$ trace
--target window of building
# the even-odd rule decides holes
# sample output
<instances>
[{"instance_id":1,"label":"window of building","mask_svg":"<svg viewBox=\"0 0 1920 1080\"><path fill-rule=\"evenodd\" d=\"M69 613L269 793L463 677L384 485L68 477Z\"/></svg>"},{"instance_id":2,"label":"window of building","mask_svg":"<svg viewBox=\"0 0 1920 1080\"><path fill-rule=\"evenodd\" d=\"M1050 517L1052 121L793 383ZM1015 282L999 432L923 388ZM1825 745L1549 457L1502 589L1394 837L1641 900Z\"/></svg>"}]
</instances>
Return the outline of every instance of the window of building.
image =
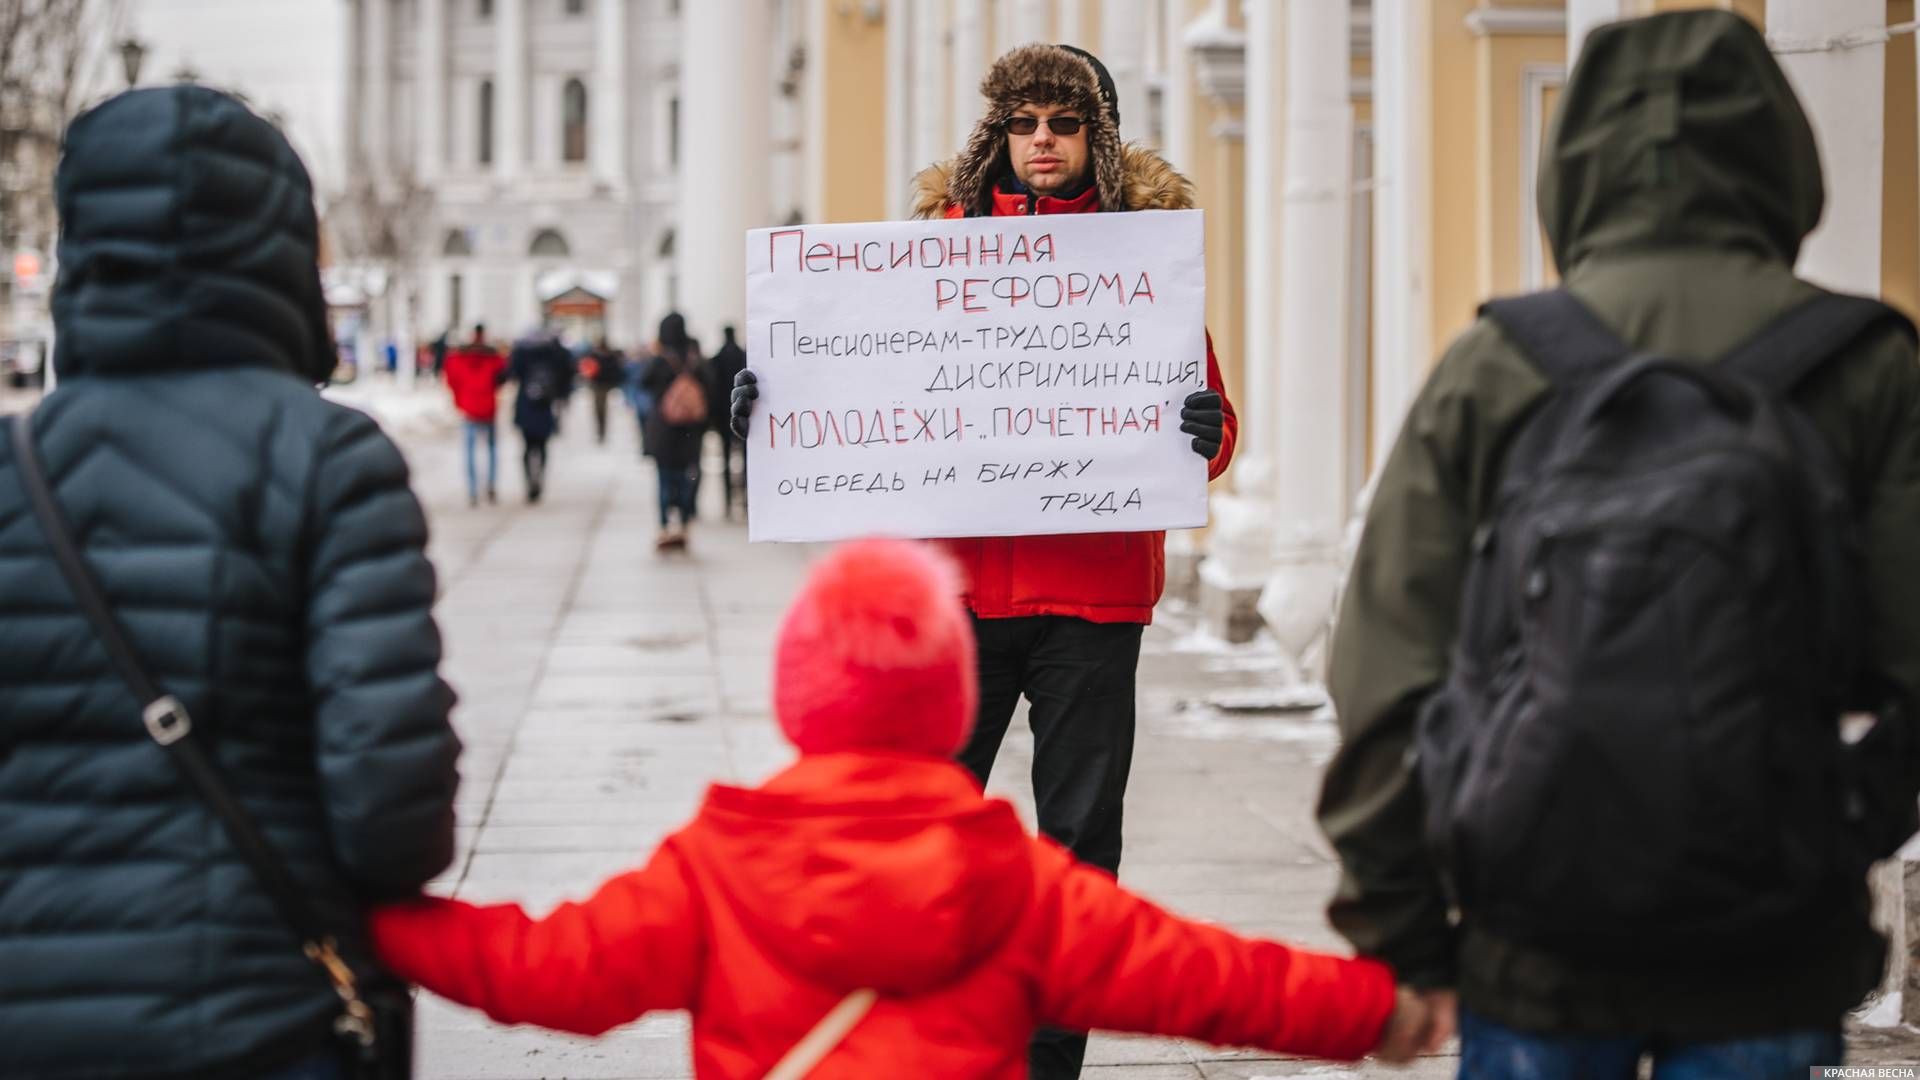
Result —
<instances>
[{"instance_id":1,"label":"window of building","mask_svg":"<svg viewBox=\"0 0 1920 1080\"><path fill-rule=\"evenodd\" d=\"M494 117L494 86L492 80L483 80L479 87L478 116L478 163L482 165L492 164L493 159Z\"/></svg>"},{"instance_id":2,"label":"window of building","mask_svg":"<svg viewBox=\"0 0 1920 1080\"><path fill-rule=\"evenodd\" d=\"M566 240L558 231L551 229L542 229L534 237L529 250L531 256L564 257L570 255L570 248Z\"/></svg>"},{"instance_id":3,"label":"window of building","mask_svg":"<svg viewBox=\"0 0 1920 1080\"><path fill-rule=\"evenodd\" d=\"M494 12L494 4L493 0L477 0L479 17L483 19L491 18Z\"/></svg>"},{"instance_id":4,"label":"window of building","mask_svg":"<svg viewBox=\"0 0 1920 1080\"><path fill-rule=\"evenodd\" d=\"M585 0L565 0L565 12L569 15L580 15L585 13Z\"/></svg>"},{"instance_id":5,"label":"window of building","mask_svg":"<svg viewBox=\"0 0 1920 1080\"><path fill-rule=\"evenodd\" d=\"M468 230L461 228L455 228L448 231L443 246L443 255L451 257L471 256L473 252Z\"/></svg>"},{"instance_id":6,"label":"window of building","mask_svg":"<svg viewBox=\"0 0 1920 1080\"><path fill-rule=\"evenodd\" d=\"M668 165L677 167L680 155L680 101L678 97L672 97L668 103Z\"/></svg>"},{"instance_id":7,"label":"window of building","mask_svg":"<svg viewBox=\"0 0 1920 1080\"><path fill-rule=\"evenodd\" d=\"M586 88L578 78L567 80L563 93L563 160L567 162L581 162L587 160L587 143L588 101Z\"/></svg>"},{"instance_id":8,"label":"window of building","mask_svg":"<svg viewBox=\"0 0 1920 1080\"><path fill-rule=\"evenodd\" d=\"M449 301L450 309L449 325L457 327L463 324L463 284L462 275L454 274L449 276Z\"/></svg>"}]
</instances>

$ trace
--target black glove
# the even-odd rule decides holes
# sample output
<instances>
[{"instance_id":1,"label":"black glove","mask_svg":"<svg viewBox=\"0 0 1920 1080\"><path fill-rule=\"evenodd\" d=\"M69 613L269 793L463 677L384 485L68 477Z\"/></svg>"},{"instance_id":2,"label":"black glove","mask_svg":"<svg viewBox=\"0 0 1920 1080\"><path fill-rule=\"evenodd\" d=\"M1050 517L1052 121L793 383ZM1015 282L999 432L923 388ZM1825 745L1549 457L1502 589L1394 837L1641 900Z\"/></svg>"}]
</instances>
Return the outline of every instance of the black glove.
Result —
<instances>
[{"instance_id":1,"label":"black glove","mask_svg":"<svg viewBox=\"0 0 1920 1080\"><path fill-rule=\"evenodd\" d=\"M1210 461L1219 453L1224 437L1224 421L1223 400L1218 392L1204 389L1189 395L1185 400L1181 415L1181 431L1193 436L1191 447L1197 454Z\"/></svg>"},{"instance_id":2,"label":"black glove","mask_svg":"<svg viewBox=\"0 0 1920 1080\"><path fill-rule=\"evenodd\" d=\"M742 370L734 378L731 396L729 428L743 442L746 438L754 401L758 398L757 379L752 370Z\"/></svg>"}]
</instances>

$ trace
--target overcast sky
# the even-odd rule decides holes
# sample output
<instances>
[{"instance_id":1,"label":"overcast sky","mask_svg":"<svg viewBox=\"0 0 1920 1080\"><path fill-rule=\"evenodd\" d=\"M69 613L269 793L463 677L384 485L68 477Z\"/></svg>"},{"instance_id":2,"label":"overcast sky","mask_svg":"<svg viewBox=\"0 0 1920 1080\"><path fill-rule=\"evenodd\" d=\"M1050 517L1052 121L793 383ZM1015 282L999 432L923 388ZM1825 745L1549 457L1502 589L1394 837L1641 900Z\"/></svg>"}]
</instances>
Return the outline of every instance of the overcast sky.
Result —
<instances>
[{"instance_id":1,"label":"overcast sky","mask_svg":"<svg viewBox=\"0 0 1920 1080\"><path fill-rule=\"evenodd\" d=\"M344 41L347 6L344 0L127 0L129 28L149 49L141 71L142 85L168 83L183 66L190 66L205 84L244 92L259 112L278 111L285 119L290 137L323 188L339 182L344 98ZM123 83L118 60L110 66Z\"/></svg>"}]
</instances>

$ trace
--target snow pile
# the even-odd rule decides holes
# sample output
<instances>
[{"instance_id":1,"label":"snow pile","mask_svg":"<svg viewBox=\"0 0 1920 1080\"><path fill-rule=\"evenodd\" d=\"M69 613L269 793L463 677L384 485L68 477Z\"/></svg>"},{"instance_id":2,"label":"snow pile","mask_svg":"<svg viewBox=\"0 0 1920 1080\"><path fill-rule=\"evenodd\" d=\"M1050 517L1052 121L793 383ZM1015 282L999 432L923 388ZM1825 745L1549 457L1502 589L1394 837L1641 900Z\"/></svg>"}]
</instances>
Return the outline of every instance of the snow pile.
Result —
<instances>
[{"instance_id":1,"label":"snow pile","mask_svg":"<svg viewBox=\"0 0 1920 1080\"><path fill-rule=\"evenodd\" d=\"M459 418L446 388L436 383L422 379L411 389L375 376L363 377L352 383L330 386L323 390L323 397L368 413L391 435L426 434L447 430L456 426Z\"/></svg>"}]
</instances>

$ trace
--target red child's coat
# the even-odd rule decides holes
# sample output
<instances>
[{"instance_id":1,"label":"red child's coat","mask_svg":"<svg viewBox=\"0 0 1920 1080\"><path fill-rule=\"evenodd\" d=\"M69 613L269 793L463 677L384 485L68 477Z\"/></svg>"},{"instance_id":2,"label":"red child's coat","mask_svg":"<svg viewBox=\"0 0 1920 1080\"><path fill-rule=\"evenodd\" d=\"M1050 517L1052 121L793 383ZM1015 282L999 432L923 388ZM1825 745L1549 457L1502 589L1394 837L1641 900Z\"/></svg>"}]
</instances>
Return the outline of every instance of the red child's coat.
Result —
<instances>
[{"instance_id":1,"label":"red child's coat","mask_svg":"<svg viewBox=\"0 0 1920 1080\"><path fill-rule=\"evenodd\" d=\"M865 751L809 755L756 790L715 786L695 820L668 839L645 868L613 878L585 903L568 903L536 921L516 905L478 906L436 898L383 908L372 919L381 958L399 975L502 1020L596 1034L657 1009L691 1010L695 1071L701 1078L760 1078L848 992L865 986L880 991L878 1004L810 1075L815 1080L891 1077L1013 1079L1027 1076L1027 1043L1036 1026L1152 1033L1336 1059L1355 1059L1375 1048L1394 1004L1393 976L1380 963L1308 952L1175 917L1025 831L1007 802L982 798L968 774L949 761L923 755Z\"/></svg>"}]
</instances>

